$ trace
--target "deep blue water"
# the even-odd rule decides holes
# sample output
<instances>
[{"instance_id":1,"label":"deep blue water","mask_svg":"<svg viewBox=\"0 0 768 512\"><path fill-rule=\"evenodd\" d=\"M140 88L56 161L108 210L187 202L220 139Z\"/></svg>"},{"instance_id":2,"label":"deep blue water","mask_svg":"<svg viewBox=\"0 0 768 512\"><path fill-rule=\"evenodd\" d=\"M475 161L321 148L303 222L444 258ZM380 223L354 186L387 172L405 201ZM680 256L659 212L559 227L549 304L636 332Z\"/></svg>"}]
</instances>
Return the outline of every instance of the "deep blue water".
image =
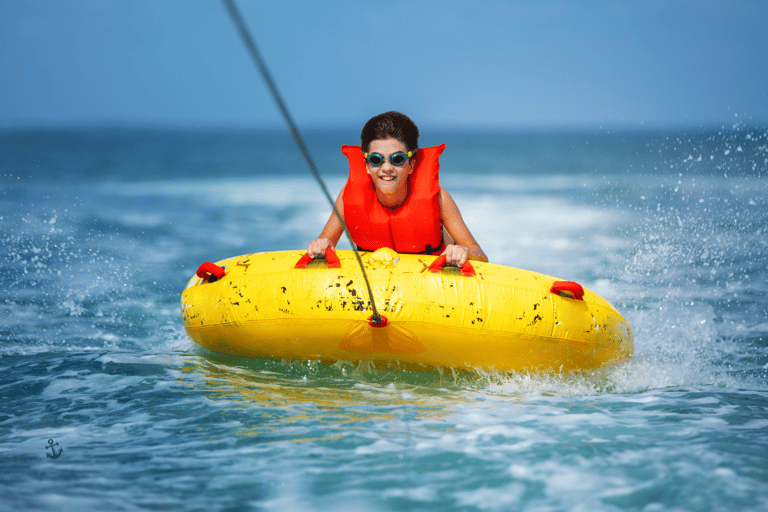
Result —
<instances>
[{"instance_id":1,"label":"deep blue water","mask_svg":"<svg viewBox=\"0 0 768 512\"><path fill-rule=\"evenodd\" d=\"M631 324L635 335L635 355L629 363L610 370L562 375L386 371L357 365L253 360L215 354L195 346L184 334L179 308L180 293L199 263L252 252L302 248L321 231L330 209L287 133L128 129L32 129L0 132L0 510L767 510L768 499L768 127L736 125L724 128L633 132L425 132L422 146L446 142L440 181L455 197L470 228L492 261L578 281L610 300ZM343 184L345 169L339 145L358 142L355 131L307 133L310 148L334 195Z\"/></svg>"}]
</instances>

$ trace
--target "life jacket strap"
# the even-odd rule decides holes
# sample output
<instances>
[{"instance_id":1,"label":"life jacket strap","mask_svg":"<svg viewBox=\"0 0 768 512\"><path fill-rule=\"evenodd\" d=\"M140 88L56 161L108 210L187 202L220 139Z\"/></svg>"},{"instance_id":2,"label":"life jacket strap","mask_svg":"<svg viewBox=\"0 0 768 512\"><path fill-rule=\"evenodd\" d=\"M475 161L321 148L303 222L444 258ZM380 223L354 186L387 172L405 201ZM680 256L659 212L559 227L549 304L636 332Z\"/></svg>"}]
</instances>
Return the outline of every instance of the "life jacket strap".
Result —
<instances>
[{"instance_id":1,"label":"life jacket strap","mask_svg":"<svg viewBox=\"0 0 768 512\"><path fill-rule=\"evenodd\" d=\"M434 249L431 244L426 244L424 251L413 253L402 253L405 254L418 254L431 255L436 254L443 251L445 247L445 243L444 238L441 238L440 244ZM367 252L374 252L376 249L368 249L358 245L357 246L358 251Z\"/></svg>"}]
</instances>

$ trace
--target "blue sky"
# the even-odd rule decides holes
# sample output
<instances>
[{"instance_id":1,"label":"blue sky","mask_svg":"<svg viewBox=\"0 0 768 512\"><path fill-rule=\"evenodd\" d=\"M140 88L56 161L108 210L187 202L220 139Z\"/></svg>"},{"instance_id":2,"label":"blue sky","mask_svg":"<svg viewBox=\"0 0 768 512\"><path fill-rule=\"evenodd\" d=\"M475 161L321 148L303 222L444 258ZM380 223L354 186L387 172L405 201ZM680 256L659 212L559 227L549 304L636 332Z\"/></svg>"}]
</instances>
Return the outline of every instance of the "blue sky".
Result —
<instances>
[{"instance_id":1,"label":"blue sky","mask_svg":"<svg viewBox=\"0 0 768 512\"><path fill-rule=\"evenodd\" d=\"M298 125L303 128L358 127L371 116L390 109L404 111L421 126L500 127L692 126L768 122L768 4L764 0L522 1L313 1L309 2L236 0ZM283 122L220 0L117 1L113 0L0 0L0 126L59 125L157 125L201 127L283 127Z\"/></svg>"}]
</instances>

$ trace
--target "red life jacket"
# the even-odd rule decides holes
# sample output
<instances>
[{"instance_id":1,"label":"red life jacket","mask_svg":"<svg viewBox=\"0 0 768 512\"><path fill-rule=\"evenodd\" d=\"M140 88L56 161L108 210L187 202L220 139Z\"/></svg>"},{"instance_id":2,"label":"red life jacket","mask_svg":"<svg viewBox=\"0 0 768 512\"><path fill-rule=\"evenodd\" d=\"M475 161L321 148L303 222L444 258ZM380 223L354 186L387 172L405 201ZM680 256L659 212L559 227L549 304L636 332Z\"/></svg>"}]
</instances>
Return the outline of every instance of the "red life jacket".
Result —
<instances>
[{"instance_id":1,"label":"red life jacket","mask_svg":"<svg viewBox=\"0 0 768 512\"><path fill-rule=\"evenodd\" d=\"M386 208L378 200L374 186L366 168L364 156L359 146L342 145L342 151L349 160L349 177L343 193L344 218L353 240L361 250L372 251L382 247L389 247L400 253L440 254L444 248L439 200L439 158L445 147L443 145L418 149L415 155L415 168L409 179L409 193L404 203L395 209Z\"/></svg>"}]
</instances>

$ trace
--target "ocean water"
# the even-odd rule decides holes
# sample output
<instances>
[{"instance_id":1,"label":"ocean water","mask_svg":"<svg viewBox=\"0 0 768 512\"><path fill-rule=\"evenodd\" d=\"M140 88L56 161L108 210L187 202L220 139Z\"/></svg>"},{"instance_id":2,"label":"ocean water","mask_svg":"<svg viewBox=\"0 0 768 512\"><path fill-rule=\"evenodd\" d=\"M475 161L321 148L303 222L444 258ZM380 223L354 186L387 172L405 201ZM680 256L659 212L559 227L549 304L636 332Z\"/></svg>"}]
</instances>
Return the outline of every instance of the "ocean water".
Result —
<instances>
[{"instance_id":1,"label":"ocean water","mask_svg":"<svg viewBox=\"0 0 768 512\"><path fill-rule=\"evenodd\" d=\"M768 127L737 125L711 129L623 131L444 133L424 129L422 146L446 142L440 180L456 199L470 228L492 261L578 281L612 302L634 328L635 355L628 363L607 370L567 374L470 373L393 371L349 363L288 362L239 358L207 352L187 339L180 318L180 293L200 262L253 252L302 248L321 231L330 209L287 133L145 129L7 129L0 132L0 510L198 510L205 511L278 510L657 511L768 511ZM358 141L356 130L306 133L309 146L334 195L343 184L345 169L339 145Z\"/></svg>"}]
</instances>

